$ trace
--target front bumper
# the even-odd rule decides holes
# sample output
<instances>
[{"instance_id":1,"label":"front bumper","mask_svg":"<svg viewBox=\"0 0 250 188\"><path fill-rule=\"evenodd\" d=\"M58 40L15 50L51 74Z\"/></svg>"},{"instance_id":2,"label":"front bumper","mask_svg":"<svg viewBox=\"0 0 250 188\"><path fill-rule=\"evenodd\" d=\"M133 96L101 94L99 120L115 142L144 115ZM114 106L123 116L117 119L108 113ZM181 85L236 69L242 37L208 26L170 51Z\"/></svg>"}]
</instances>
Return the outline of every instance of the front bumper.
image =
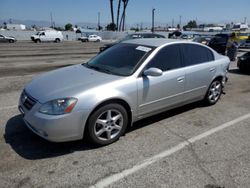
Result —
<instances>
[{"instance_id":1,"label":"front bumper","mask_svg":"<svg viewBox=\"0 0 250 188\"><path fill-rule=\"evenodd\" d=\"M62 115L49 115L43 114L38 111L41 106L42 105L38 102L29 110L25 107L21 101L20 99L19 101L19 110L22 114L23 115L23 119L27 127L36 134L45 139L54 142L60 142L76 140L82 139L85 125L87 119L88 111L83 110Z\"/></svg>"}]
</instances>

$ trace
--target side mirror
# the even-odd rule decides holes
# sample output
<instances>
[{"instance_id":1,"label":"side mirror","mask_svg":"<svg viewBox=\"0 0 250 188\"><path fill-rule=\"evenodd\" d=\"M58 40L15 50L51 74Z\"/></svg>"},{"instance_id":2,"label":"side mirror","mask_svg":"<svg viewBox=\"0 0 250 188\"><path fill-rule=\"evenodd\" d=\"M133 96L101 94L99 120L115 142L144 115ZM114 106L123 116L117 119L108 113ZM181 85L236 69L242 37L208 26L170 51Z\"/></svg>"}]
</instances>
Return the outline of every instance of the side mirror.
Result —
<instances>
[{"instance_id":1,"label":"side mirror","mask_svg":"<svg viewBox=\"0 0 250 188\"><path fill-rule=\"evenodd\" d=\"M164 73L163 72L161 69L155 68L150 68L144 71L144 73L145 76L151 76L155 77L160 76Z\"/></svg>"}]
</instances>

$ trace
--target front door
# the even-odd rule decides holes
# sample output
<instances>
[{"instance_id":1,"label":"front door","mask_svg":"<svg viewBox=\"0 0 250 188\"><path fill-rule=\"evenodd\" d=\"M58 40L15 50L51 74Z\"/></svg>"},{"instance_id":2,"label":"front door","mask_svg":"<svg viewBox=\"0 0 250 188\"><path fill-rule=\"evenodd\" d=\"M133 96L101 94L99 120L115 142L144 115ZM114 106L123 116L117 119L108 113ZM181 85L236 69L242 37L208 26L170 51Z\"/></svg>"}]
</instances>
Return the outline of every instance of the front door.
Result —
<instances>
[{"instance_id":1,"label":"front door","mask_svg":"<svg viewBox=\"0 0 250 188\"><path fill-rule=\"evenodd\" d=\"M162 70L163 74L160 76L145 76L143 75L137 78L138 96L138 115L143 117L143 116L154 112L163 109L168 108L184 101L184 96L183 98L185 83L185 72L182 67L179 44L170 45L163 48L154 56L146 66L144 70L151 68L157 68Z\"/></svg>"}]
</instances>

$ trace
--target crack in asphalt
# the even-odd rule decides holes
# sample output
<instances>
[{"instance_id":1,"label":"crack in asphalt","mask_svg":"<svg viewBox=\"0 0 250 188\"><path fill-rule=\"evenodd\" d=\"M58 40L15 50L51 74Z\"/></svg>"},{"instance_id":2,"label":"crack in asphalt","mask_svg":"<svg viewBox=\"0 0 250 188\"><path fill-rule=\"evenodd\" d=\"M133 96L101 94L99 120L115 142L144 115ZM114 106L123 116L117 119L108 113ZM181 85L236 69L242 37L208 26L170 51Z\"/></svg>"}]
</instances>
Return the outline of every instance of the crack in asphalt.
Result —
<instances>
[{"instance_id":1,"label":"crack in asphalt","mask_svg":"<svg viewBox=\"0 0 250 188\"><path fill-rule=\"evenodd\" d=\"M189 139L185 137L181 135L180 135L174 131L167 127L165 127L170 133L180 138L184 141L188 142L190 144L187 147L191 153L195 160L200 170L207 176L212 180L213 184L216 184L216 180L208 170L204 169L206 168L202 166L203 161L199 158L198 154L196 153L194 147L193 149L193 144L188 140ZM163 125L160 121L159 123L161 123Z\"/></svg>"}]
</instances>

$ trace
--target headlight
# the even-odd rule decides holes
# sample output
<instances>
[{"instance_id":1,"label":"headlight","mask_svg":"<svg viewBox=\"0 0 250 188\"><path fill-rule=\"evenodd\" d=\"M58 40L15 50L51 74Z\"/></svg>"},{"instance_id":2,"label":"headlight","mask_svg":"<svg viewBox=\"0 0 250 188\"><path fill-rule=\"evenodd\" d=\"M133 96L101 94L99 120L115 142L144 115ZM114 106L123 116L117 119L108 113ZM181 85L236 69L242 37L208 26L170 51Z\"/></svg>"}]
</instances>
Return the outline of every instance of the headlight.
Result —
<instances>
[{"instance_id":1,"label":"headlight","mask_svg":"<svg viewBox=\"0 0 250 188\"><path fill-rule=\"evenodd\" d=\"M50 101L42 105L39 110L40 113L51 115L60 115L70 113L73 109L77 102L77 99L75 98L61 98L63 99L58 99Z\"/></svg>"}]
</instances>

